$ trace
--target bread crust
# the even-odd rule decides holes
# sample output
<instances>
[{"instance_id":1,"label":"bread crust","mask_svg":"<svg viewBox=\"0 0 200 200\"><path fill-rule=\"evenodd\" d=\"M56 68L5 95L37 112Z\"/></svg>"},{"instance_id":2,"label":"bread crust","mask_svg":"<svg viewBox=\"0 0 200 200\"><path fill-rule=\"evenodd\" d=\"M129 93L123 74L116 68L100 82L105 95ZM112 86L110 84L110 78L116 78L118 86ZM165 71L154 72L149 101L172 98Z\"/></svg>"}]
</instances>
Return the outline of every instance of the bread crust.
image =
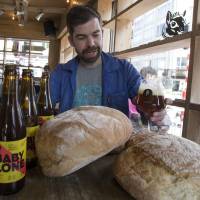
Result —
<instances>
[{"instance_id":1,"label":"bread crust","mask_svg":"<svg viewBox=\"0 0 200 200\"><path fill-rule=\"evenodd\" d=\"M53 119L44 124L40 129L36 137L36 149L40 165L41 165L43 173L48 176L64 176L73 172L101 157L123 144L128 140L132 132L132 125L128 118L121 112L111 108L100 106L85 106L73 109L58 115Z\"/></svg>"},{"instance_id":2,"label":"bread crust","mask_svg":"<svg viewBox=\"0 0 200 200\"><path fill-rule=\"evenodd\" d=\"M200 200L200 146L192 141L179 137L167 134L145 133L143 134L138 134L133 136L129 142L127 149L120 154L115 164L114 171L115 177L119 184L133 196L138 200Z\"/></svg>"}]
</instances>

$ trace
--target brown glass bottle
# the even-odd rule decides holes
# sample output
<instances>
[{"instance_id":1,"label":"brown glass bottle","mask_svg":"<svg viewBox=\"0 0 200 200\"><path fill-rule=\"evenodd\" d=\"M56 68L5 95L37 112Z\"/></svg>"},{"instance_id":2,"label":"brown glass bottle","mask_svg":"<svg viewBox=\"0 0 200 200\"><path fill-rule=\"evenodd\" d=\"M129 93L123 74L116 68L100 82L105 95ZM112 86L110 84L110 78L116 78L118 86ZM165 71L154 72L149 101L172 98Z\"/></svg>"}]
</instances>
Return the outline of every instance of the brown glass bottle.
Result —
<instances>
[{"instance_id":1,"label":"brown glass bottle","mask_svg":"<svg viewBox=\"0 0 200 200\"><path fill-rule=\"evenodd\" d=\"M39 127L38 122L38 114L35 99L35 95L33 81L33 71L30 69L23 69L22 75L21 88L20 102L24 118L26 128L27 140L27 156L26 158L27 168L31 168L37 165L37 160L35 148L35 136L37 133Z\"/></svg>"},{"instance_id":2,"label":"brown glass bottle","mask_svg":"<svg viewBox=\"0 0 200 200\"><path fill-rule=\"evenodd\" d=\"M40 91L39 93L37 105L38 109L38 114L39 124L41 125L46 121L53 118L54 117L54 113L51 100L49 86L49 74L47 70L45 70L42 74L42 75L40 83Z\"/></svg>"},{"instance_id":3,"label":"brown glass bottle","mask_svg":"<svg viewBox=\"0 0 200 200\"><path fill-rule=\"evenodd\" d=\"M18 98L18 70L16 66L12 65L5 66L4 76L3 87L2 95L3 93L2 104L0 111L0 174L1 172L0 181L0 194L5 195L14 193L18 191L23 187L25 182L26 166L26 131L21 110Z\"/></svg>"}]
</instances>

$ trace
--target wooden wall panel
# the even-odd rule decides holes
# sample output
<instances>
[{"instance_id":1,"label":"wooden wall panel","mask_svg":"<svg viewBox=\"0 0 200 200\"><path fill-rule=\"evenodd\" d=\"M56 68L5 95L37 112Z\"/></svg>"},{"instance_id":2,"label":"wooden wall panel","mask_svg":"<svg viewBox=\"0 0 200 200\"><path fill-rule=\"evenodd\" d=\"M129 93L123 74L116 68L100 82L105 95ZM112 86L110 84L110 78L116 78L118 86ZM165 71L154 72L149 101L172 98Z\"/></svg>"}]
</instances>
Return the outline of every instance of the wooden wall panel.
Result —
<instances>
[{"instance_id":1,"label":"wooden wall panel","mask_svg":"<svg viewBox=\"0 0 200 200\"><path fill-rule=\"evenodd\" d=\"M191 100L190 98L191 103L195 103L200 104L200 90L199 86L200 86L199 82L200 72L200 58L199 54L200 50L200 37L196 37L195 44L194 60L193 71L192 87L191 94Z\"/></svg>"},{"instance_id":2,"label":"wooden wall panel","mask_svg":"<svg viewBox=\"0 0 200 200\"><path fill-rule=\"evenodd\" d=\"M98 11L101 15L103 21L107 21L111 19L112 9L112 0L101 0L99 1L98 2Z\"/></svg>"},{"instance_id":3,"label":"wooden wall panel","mask_svg":"<svg viewBox=\"0 0 200 200\"><path fill-rule=\"evenodd\" d=\"M55 67L59 62L60 50L59 52L60 46L60 40L54 39L55 40L50 40L49 51L49 65L51 70L55 68Z\"/></svg>"},{"instance_id":4,"label":"wooden wall panel","mask_svg":"<svg viewBox=\"0 0 200 200\"><path fill-rule=\"evenodd\" d=\"M200 144L200 112L198 111L196 111L190 110L189 115L188 127L187 132L187 138Z\"/></svg>"},{"instance_id":5,"label":"wooden wall panel","mask_svg":"<svg viewBox=\"0 0 200 200\"><path fill-rule=\"evenodd\" d=\"M132 26L132 21L124 19L118 19L117 22L117 29L116 36L115 51L120 51L131 48L131 42Z\"/></svg>"}]
</instances>

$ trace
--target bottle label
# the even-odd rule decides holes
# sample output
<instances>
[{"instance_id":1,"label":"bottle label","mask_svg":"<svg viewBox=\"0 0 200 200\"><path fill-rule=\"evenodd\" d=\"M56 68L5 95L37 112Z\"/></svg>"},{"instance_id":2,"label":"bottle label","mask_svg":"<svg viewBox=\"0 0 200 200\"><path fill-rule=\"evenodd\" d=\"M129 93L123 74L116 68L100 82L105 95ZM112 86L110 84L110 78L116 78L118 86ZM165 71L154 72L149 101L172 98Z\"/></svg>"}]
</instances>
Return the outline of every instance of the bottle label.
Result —
<instances>
[{"instance_id":1,"label":"bottle label","mask_svg":"<svg viewBox=\"0 0 200 200\"><path fill-rule=\"evenodd\" d=\"M27 159L31 159L36 158L35 143L35 135L36 135L39 128L38 124L37 126L30 127L26 127L27 139Z\"/></svg>"},{"instance_id":2,"label":"bottle label","mask_svg":"<svg viewBox=\"0 0 200 200\"><path fill-rule=\"evenodd\" d=\"M16 182L23 178L25 176L26 170L26 138L16 141L0 141L0 183L11 183Z\"/></svg>"},{"instance_id":3,"label":"bottle label","mask_svg":"<svg viewBox=\"0 0 200 200\"><path fill-rule=\"evenodd\" d=\"M45 122L49 120L54 118L54 115L49 115L51 116L38 116L39 124L40 125L44 124Z\"/></svg>"}]
</instances>

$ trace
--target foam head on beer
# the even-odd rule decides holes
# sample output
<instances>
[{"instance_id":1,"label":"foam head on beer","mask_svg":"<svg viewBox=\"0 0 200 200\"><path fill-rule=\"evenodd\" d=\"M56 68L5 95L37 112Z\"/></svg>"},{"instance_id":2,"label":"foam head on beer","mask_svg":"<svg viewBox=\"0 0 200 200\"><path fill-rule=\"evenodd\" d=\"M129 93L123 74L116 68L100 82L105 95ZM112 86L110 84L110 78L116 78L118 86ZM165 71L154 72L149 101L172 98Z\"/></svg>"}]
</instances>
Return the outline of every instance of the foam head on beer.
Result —
<instances>
[{"instance_id":1,"label":"foam head on beer","mask_svg":"<svg viewBox=\"0 0 200 200\"><path fill-rule=\"evenodd\" d=\"M163 96L164 98L164 86L163 86L161 81L159 80L143 80L140 85L139 89L138 94L141 95L146 93L147 97L149 95L159 96Z\"/></svg>"},{"instance_id":2,"label":"foam head on beer","mask_svg":"<svg viewBox=\"0 0 200 200\"><path fill-rule=\"evenodd\" d=\"M166 104L165 105L164 94L164 88L160 82L156 80L146 81L144 79L140 85L138 95L136 98L137 110L140 112L144 113L146 116L146 118L149 118L155 112L157 112L165 108Z\"/></svg>"}]
</instances>

